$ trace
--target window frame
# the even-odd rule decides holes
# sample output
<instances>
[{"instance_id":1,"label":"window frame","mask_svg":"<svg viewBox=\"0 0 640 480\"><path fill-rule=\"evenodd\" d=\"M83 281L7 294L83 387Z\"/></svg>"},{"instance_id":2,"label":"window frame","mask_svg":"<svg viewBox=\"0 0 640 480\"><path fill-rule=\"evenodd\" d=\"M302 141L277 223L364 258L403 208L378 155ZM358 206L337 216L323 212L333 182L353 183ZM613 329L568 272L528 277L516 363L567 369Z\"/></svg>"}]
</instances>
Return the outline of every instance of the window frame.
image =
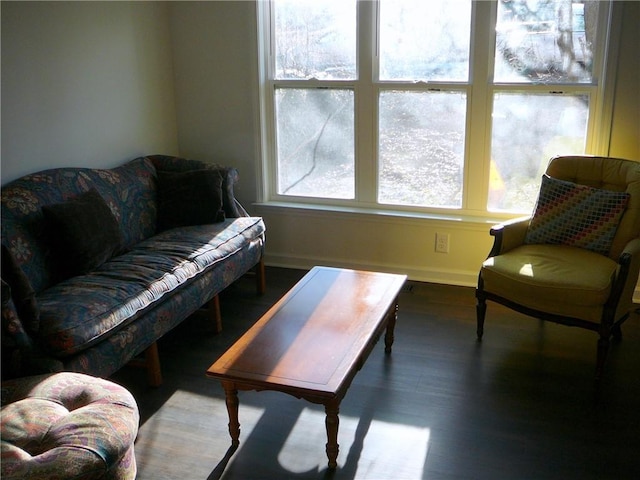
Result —
<instances>
[{"instance_id":1,"label":"window frame","mask_svg":"<svg viewBox=\"0 0 640 480\"><path fill-rule=\"evenodd\" d=\"M379 80L377 48L379 29L379 1L357 0L357 78L353 80L275 80L273 74L275 66L272 32L274 28L272 0L256 2L258 38L259 127L260 136L258 158L258 204L277 206L404 216L488 222L520 216L524 213L496 212L487 210L491 149L491 122L493 95L497 92L547 93L560 90L562 95L585 94L590 96L590 112L587 126L585 154L607 155L609 148L619 30L621 22L620 8L616 9L613 1L600 2L597 29L609 33L601 37L594 50L593 78L591 82L570 84L494 83L492 76L496 37L497 1L472 0L469 77L467 82L416 82ZM378 97L380 90L427 90L464 91L467 102L466 132L462 178L462 202L460 208L448 208L382 204L377 202L377 183L379 163L377 134L378 130ZM355 100L355 199L343 199L277 194L277 157L275 135L275 90L278 86L304 88L353 88Z\"/></svg>"}]
</instances>

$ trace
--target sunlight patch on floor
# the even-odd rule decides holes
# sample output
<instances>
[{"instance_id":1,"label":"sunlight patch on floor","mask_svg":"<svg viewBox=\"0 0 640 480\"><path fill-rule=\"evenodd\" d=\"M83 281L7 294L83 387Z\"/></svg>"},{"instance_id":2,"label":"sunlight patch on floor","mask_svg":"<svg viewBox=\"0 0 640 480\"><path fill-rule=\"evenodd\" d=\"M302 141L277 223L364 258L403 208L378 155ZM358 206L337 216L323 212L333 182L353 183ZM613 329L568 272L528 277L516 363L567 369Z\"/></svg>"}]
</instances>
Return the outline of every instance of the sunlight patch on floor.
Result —
<instances>
[{"instance_id":1,"label":"sunlight patch on floor","mask_svg":"<svg viewBox=\"0 0 640 480\"><path fill-rule=\"evenodd\" d=\"M338 462L338 469L355 469L355 478L368 478L373 471L377 477L399 479L420 477L424 468L429 447L430 429L395 423L390 423L374 419L362 419L341 415L338 436L339 449ZM321 471L327 469L327 459L325 451L326 437L324 412L305 408L301 413L299 418L284 444L278 456L279 463L283 469L298 474L314 470ZM300 455L302 449L306 454Z\"/></svg>"},{"instance_id":2,"label":"sunlight patch on floor","mask_svg":"<svg viewBox=\"0 0 640 480\"><path fill-rule=\"evenodd\" d=\"M179 452L185 444L200 444L202 438L224 439L218 442L213 442L205 448L194 448L194 452L201 459L205 457L222 458L231 444L231 440L228 430L229 421L226 406L224 399L216 398L187 391L177 390L164 404L162 409L153 414L140 428L135 447L143 458L161 457L171 453L176 448ZM241 438L248 438L264 413L265 409L254 407L250 405L241 405ZM242 448L242 441L239 448Z\"/></svg>"}]
</instances>

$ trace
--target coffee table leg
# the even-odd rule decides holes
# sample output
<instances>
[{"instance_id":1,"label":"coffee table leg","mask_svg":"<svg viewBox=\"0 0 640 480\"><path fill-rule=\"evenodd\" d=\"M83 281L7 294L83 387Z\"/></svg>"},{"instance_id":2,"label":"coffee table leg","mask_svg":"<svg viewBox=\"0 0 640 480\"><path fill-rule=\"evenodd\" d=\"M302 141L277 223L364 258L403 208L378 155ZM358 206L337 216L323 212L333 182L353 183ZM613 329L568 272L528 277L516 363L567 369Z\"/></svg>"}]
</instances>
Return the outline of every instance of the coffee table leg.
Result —
<instances>
[{"instance_id":1,"label":"coffee table leg","mask_svg":"<svg viewBox=\"0 0 640 480\"><path fill-rule=\"evenodd\" d=\"M229 419L229 423L228 425L233 447L237 447L239 445L240 427L238 416L238 405L239 407L238 391L233 383L229 382L221 382L225 392L226 398L226 403Z\"/></svg>"},{"instance_id":2,"label":"coffee table leg","mask_svg":"<svg viewBox=\"0 0 640 480\"><path fill-rule=\"evenodd\" d=\"M398 306L397 301L389 313L389 317L386 329L385 338L385 353L390 354L392 349L392 345L394 341L394 331L397 318Z\"/></svg>"},{"instance_id":3,"label":"coffee table leg","mask_svg":"<svg viewBox=\"0 0 640 480\"><path fill-rule=\"evenodd\" d=\"M326 452L328 459L328 467L334 470L337 466L337 459L339 448L337 441L339 422L339 401L332 401L326 404L325 404L327 440L326 448Z\"/></svg>"}]
</instances>

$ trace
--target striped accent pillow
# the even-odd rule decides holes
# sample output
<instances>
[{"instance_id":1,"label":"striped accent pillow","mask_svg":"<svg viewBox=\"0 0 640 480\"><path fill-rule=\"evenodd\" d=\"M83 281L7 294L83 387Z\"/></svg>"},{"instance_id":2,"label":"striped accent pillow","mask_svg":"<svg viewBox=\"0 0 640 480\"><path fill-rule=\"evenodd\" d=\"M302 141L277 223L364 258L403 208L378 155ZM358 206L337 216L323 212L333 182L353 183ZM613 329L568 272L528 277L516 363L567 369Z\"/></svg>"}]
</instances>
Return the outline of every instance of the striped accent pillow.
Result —
<instances>
[{"instance_id":1,"label":"striped accent pillow","mask_svg":"<svg viewBox=\"0 0 640 480\"><path fill-rule=\"evenodd\" d=\"M524 244L563 244L587 249L604 255L608 255L619 223L630 197L628 193L599 189L553 178L545 174L542 178L541 186L535 210L526 234Z\"/></svg>"}]
</instances>

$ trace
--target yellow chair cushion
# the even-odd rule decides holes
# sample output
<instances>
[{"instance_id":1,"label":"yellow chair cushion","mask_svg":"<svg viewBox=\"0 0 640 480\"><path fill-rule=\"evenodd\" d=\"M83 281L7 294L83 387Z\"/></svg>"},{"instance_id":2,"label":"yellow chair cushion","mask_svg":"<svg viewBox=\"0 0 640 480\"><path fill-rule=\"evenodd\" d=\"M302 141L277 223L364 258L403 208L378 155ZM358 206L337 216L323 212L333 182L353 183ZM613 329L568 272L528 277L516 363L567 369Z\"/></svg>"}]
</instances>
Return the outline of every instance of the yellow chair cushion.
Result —
<instances>
[{"instance_id":1,"label":"yellow chair cushion","mask_svg":"<svg viewBox=\"0 0 640 480\"><path fill-rule=\"evenodd\" d=\"M563 245L535 245L523 245L499 256L488 258L483 264L481 271L485 291L503 297L527 307L549 313L569 316L599 323L602 312L602 308L609 296L618 264L608 257L584 249Z\"/></svg>"}]
</instances>

